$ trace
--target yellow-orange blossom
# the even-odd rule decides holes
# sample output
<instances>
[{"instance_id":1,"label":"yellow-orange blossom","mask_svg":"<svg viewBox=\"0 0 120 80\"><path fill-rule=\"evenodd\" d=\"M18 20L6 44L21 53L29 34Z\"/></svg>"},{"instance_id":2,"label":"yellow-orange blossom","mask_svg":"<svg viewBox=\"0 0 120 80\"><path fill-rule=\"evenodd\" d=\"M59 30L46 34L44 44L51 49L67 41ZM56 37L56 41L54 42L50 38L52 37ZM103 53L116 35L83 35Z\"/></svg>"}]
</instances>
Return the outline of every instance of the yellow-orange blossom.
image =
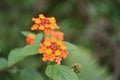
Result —
<instances>
[{"instance_id":1,"label":"yellow-orange blossom","mask_svg":"<svg viewBox=\"0 0 120 80\"><path fill-rule=\"evenodd\" d=\"M41 48L39 49L39 53L42 54L43 54L43 56L42 60L46 62L47 61L56 62L57 64L61 64L61 60L66 58L68 54L68 51L65 49L67 48L62 40L58 40L54 37L50 37L52 38L45 38L43 42L43 44L41 44Z\"/></svg>"},{"instance_id":2,"label":"yellow-orange blossom","mask_svg":"<svg viewBox=\"0 0 120 80\"><path fill-rule=\"evenodd\" d=\"M54 17L47 17L49 18L46 17L42 14L40 14L38 18L32 18L32 20L35 24L31 27L31 30L39 30L44 31L45 34L49 34L51 30L59 29L59 28L56 23L56 21Z\"/></svg>"}]
</instances>

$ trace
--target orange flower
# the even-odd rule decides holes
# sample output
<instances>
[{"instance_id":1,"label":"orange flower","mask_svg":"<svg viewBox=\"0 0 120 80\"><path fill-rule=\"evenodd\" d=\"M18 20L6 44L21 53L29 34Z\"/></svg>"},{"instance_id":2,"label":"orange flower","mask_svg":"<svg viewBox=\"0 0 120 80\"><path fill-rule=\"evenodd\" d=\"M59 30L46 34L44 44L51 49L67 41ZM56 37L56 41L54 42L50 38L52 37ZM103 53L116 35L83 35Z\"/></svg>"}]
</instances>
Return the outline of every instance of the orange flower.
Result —
<instances>
[{"instance_id":1,"label":"orange flower","mask_svg":"<svg viewBox=\"0 0 120 80\"><path fill-rule=\"evenodd\" d=\"M61 64L61 62L62 58L60 57L56 57L55 62L57 62L57 64Z\"/></svg>"},{"instance_id":2,"label":"orange flower","mask_svg":"<svg viewBox=\"0 0 120 80\"><path fill-rule=\"evenodd\" d=\"M61 51L60 57L61 57L65 59L67 57L68 53L68 51Z\"/></svg>"},{"instance_id":3,"label":"orange flower","mask_svg":"<svg viewBox=\"0 0 120 80\"><path fill-rule=\"evenodd\" d=\"M51 35L59 40L63 40L64 38L63 39L64 33L63 32L57 31L50 31L50 35Z\"/></svg>"},{"instance_id":4,"label":"orange flower","mask_svg":"<svg viewBox=\"0 0 120 80\"><path fill-rule=\"evenodd\" d=\"M45 53L47 48L45 47L47 46L41 45L42 46L39 50L39 53Z\"/></svg>"},{"instance_id":5,"label":"orange flower","mask_svg":"<svg viewBox=\"0 0 120 80\"><path fill-rule=\"evenodd\" d=\"M28 34L27 38L26 39L26 43L29 44L34 44L36 42L34 41L35 35L33 34Z\"/></svg>"},{"instance_id":6,"label":"orange flower","mask_svg":"<svg viewBox=\"0 0 120 80\"><path fill-rule=\"evenodd\" d=\"M42 60L46 62L47 61L56 62L57 64L61 64L61 60L66 58L68 54L68 50L67 52L66 47L63 41L61 40L56 39L55 37L50 37L52 38L45 38L42 45L41 46L39 50L39 53L42 54L43 54L43 56Z\"/></svg>"},{"instance_id":7,"label":"orange flower","mask_svg":"<svg viewBox=\"0 0 120 80\"><path fill-rule=\"evenodd\" d=\"M32 18L32 20L35 24L31 27L31 30L40 30L45 32L43 33L49 34L51 30L59 29L59 26L57 26L55 18L53 17L48 18L46 17L42 14L41 15L40 13L39 18Z\"/></svg>"},{"instance_id":8,"label":"orange flower","mask_svg":"<svg viewBox=\"0 0 120 80\"><path fill-rule=\"evenodd\" d=\"M46 62L46 61L50 60L48 61L54 62L55 57L56 58L55 54L43 54L43 56L42 60Z\"/></svg>"}]
</instances>

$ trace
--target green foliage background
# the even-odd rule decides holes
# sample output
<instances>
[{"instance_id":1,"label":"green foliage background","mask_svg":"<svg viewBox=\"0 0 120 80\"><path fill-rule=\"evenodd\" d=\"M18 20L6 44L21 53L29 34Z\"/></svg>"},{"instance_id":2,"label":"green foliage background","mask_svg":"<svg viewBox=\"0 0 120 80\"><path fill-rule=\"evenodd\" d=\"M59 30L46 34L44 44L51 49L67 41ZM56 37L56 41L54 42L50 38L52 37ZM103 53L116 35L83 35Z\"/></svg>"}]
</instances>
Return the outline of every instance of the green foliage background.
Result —
<instances>
[{"instance_id":1,"label":"green foliage background","mask_svg":"<svg viewBox=\"0 0 120 80\"><path fill-rule=\"evenodd\" d=\"M120 26L120 8L119 10L120 5L120 1L118 0L58 0L19 0L21 1L13 0L2 0L0 3L0 60L4 60L4 65L3 63L2 67L0 62L0 69L5 66L6 66L6 62L10 51L15 48L17 47L21 47L25 45L25 37L24 37L19 33L24 30L29 30L32 25L32 20L31 22L32 17L37 17L38 14L41 13L45 14L47 16L54 16L56 19L58 24L61 28L61 29L65 34L65 40L70 42L80 47L80 52L81 51L81 47L83 48L84 47L83 52L81 52L78 56L80 56L80 61L83 71L81 71L80 76L84 78L80 80L98 80L98 78L109 74L114 73L113 75L115 75L115 80L119 80L120 63L116 61L120 61L119 50L119 45L120 37L119 39L120 33L119 34ZM40 67L42 62L39 62L39 57L37 56L32 56L34 57L29 57L22 61L13 68L7 71L0 71L0 80L25 80L22 78L18 79L16 76L20 74L28 76L28 72L35 72L35 74L39 73L40 75L40 70L44 71L44 68ZM21 69L21 70L19 74L14 74L19 70L17 69ZM90 50L89 55L85 52L84 51L88 51L86 50ZM107 78L103 79L100 80L111 80L111 78L105 79ZM67 65L71 66L69 60ZM42 78L37 75L35 75L36 77L40 78ZM27 64L25 63L30 63L32 60L32 64ZM93 68L97 66L101 68ZM107 66L107 72L105 67L103 66ZM93 77L97 76L98 73L98 77L94 78ZM92 59L91 56L95 56ZM99 72L103 70L103 72L99 73ZM47 77L43 77L44 80ZM29 80L35 80L31 78ZM90 63L91 61L91 65L89 65ZM4 57L5 59L1 58ZM90 60L86 60L89 59L90 57ZM97 63L96 61L97 58ZM22 68L27 68L25 69Z\"/></svg>"}]
</instances>

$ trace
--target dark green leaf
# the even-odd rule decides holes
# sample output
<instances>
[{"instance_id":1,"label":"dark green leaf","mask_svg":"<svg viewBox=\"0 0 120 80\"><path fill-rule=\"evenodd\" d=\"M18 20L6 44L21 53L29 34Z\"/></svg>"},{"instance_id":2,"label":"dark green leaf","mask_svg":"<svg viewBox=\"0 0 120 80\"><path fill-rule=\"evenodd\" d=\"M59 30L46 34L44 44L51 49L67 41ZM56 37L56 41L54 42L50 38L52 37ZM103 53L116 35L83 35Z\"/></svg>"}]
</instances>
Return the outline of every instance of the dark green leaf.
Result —
<instances>
[{"instance_id":1,"label":"dark green leaf","mask_svg":"<svg viewBox=\"0 0 120 80\"><path fill-rule=\"evenodd\" d=\"M22 68L36 68L37 70L40 66L44 66L40 64L44 63L43 62L41 58L43 56L38 56L34 55L36 56L30 56L26 58L22 61L20 62L19 66ZM25 63L29 63L30 61L30 64L29 65Z\"/></svg>"},{"instance_id":2,"label":"dark green leaf","mask_svg":"<svg viewBox=\"0 0 120 80\"><path fill-rule=\"evenodd\" d=\"M48 65L48 68L47 66L46 72L47 76L54 80L78 80L78 78L76 74L74 73L72 69L66 66L60 65Z\"/></svg>"},{"instance_id":3,"label":"dark green leaf","mask_svg":"<svg viewBox=\"0 0 120 80\"><path fill-rule=\"evenodd\" d=\"M33 44L35 45L28 45L21 49L15 49L11 51L8 57L8 66L11 66L22 60L28 56L38 54L39 45Z\"/></svg>"},{"instance_id":4,"label":"dark green leaf","mask_svg":"<svg viewBox=\"0 0 120 80\"><path fill-rule=\"evenodd\" d=\"M19 75L21 80L44 80L40 73L34 69L24 69L20 71L20 75Z\"/></svg>"}]
</instances>

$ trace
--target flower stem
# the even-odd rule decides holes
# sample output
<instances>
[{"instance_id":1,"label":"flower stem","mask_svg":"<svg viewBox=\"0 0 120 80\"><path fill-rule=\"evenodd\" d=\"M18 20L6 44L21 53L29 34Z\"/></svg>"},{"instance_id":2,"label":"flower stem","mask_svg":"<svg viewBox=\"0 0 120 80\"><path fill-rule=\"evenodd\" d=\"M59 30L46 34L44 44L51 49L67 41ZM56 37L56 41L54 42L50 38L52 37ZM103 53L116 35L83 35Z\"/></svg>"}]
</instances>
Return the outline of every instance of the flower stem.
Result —
<instances>
[{"instance_id":1,"label":"flower stem","mask_svg":"<svg viewBox=\"0 0 120 80\"><path fill-rule=\"evenodd\" d=\"M45 33L43 31L43 40L45 37Z\"/></svg>"},{"instance_id":2,"label":"flower stem","mask_svg":"<svg viewBox=\"0 0 120 80\"><path fill-rule=\"evenodd\" d=\"M49 61L48 60L47 65L50 65L52 63Z\"/></svg>"}]
</instances>

